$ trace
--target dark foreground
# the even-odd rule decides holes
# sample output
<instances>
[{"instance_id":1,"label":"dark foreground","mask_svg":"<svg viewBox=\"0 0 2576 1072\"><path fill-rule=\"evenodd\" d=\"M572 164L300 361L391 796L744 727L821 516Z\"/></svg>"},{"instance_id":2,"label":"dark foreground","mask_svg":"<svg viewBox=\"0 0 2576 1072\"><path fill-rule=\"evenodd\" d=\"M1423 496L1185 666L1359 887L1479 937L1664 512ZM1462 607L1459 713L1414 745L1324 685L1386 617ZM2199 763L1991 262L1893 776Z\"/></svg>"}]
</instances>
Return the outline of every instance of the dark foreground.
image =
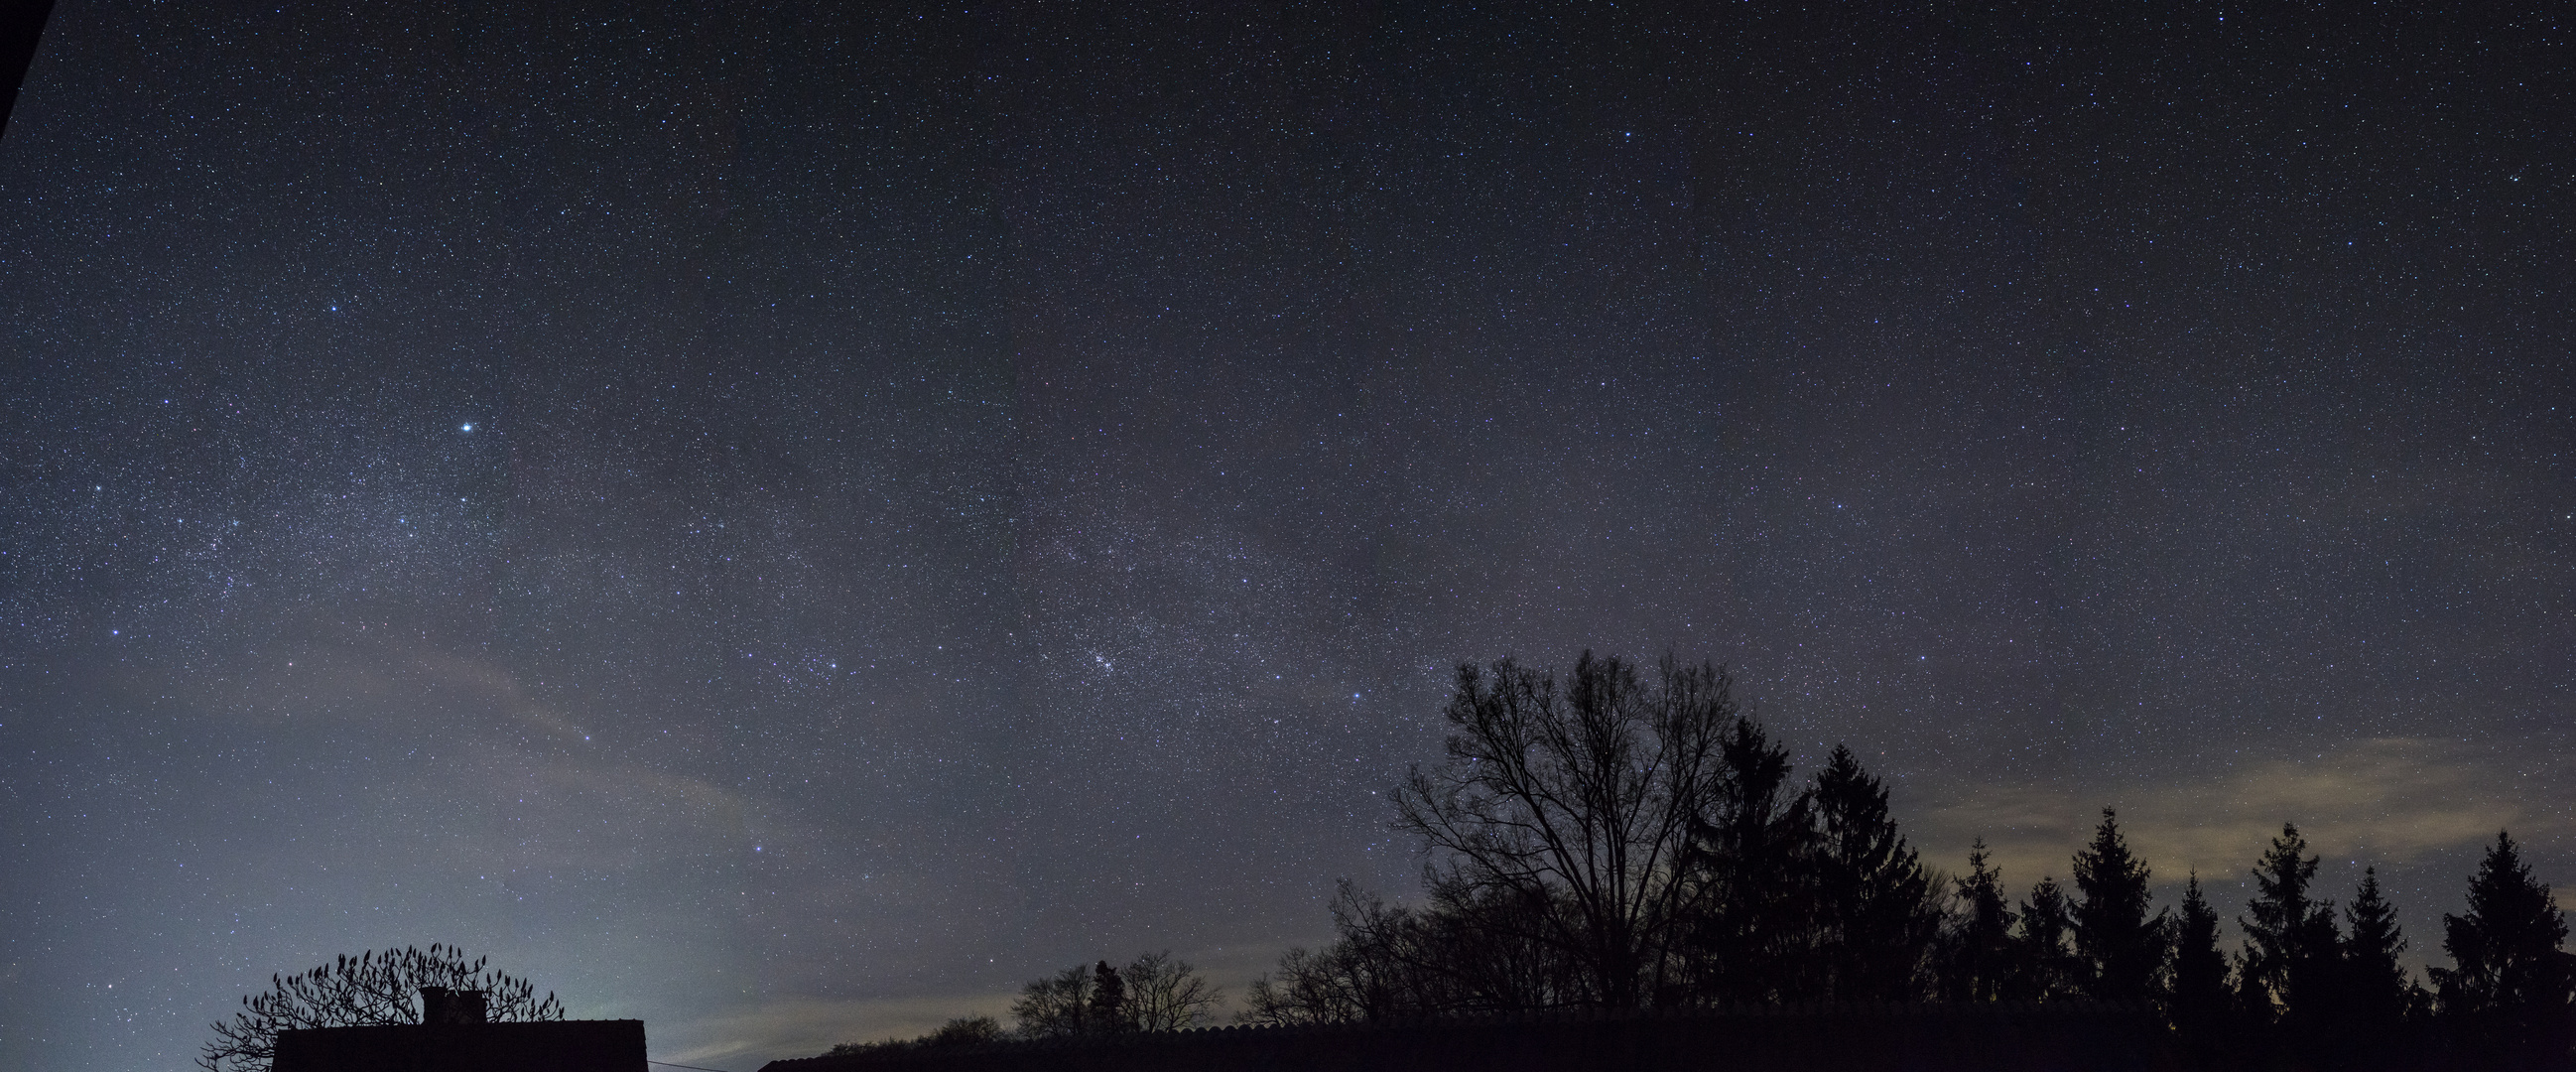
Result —
<instances>
[{"instance_id":1,"label":"dark foreground","mask_svg":"<svg viewBox=\"0 0 2576 1072\"><path fill-rule=\"evenodd\" d=\"M2066 1002L2043 1005L1925 1006L1819 1009L1768 1009L1716 1014L1551 1017L1294 1028L1236 1028L880 1051L770 1062L760 1072L852 1072L895 1068L924 1072L1333 1072L1635 1072L1649 1069L1886 1072L2150 1072L2181 1067L2152 1008Z\"/></svg>"}]
</instances>

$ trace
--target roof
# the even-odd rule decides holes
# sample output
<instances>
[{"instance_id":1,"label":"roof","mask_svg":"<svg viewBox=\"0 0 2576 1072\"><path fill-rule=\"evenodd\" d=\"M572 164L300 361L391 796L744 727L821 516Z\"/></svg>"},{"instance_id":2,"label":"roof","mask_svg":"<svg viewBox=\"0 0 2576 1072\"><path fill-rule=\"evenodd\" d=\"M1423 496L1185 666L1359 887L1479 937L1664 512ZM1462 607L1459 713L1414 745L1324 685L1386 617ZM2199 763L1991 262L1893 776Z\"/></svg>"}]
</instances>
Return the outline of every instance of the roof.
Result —
<instances>
[{"instance_id":1,"label":"roof","mask_svg":"<svg viewBox=\"0 0 2576 1072\"><path fill-rule=\"evenodd\" d=\"M271 1072L646 1072L645 1030L641 1020L581 1020L442 1025L396 1025L287 1030L279 1033Z\"/></svg>"}]
</instances>

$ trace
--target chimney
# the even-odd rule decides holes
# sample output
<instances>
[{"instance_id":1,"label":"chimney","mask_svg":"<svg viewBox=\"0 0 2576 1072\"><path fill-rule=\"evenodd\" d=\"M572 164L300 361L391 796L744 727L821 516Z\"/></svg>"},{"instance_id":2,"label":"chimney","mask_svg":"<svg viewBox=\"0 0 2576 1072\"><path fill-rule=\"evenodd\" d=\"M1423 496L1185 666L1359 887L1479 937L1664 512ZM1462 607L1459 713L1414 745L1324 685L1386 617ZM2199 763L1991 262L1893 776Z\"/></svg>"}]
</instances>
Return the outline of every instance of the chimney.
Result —
<instances>
[{"instance_id":1,"label":"chimney","mask_svg":"<svg viewBox=\"0 0 2576 1072\"><path fill-rule=\"evenodd\" d=\"M425 986L420 988L423 1014L422 1023L429 1025L478 1025L487 1022L486 991Z\"/></svg>"}]
</instances>

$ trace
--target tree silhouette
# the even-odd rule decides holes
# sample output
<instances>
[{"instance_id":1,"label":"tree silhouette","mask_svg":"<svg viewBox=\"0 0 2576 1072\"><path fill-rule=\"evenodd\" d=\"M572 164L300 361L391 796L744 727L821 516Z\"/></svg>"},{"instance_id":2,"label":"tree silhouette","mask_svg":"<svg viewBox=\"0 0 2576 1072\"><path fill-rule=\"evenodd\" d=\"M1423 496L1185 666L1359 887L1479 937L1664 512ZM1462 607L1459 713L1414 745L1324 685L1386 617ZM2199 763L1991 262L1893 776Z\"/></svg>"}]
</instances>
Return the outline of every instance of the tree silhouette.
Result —
<instances>
[{"instance_id":1,"label":"tree silhouette","mask_svg":"<svg viewBox=\"0 0 2576 1072\"><path fill-rule=\"evenodd\" d=\"M2230 1002L2234 1018L2249 1029L2269 1027L2277 1023L2281 1011L2270 988L2257 972L2254 949L2249 945L2230 956L2233 985Z\"/></svg>"},{"instance_id":2,"label":"tree silhouette","mask_svg":"<svg viewBox=\"0 0 2576 1072\"><path fill-rule=\"evenodd\" d=\"M1974 842L1969 856L1970 873L1955 881L1961 909L1950 940L1949 964L1944 973L1944 997L1954 1001L1995 1001L2005 997L2012 972L2012 926L2018 917L2008 906L1999 870L1988 867L1989 853L1981 837Z\"/></svg>"},{"instance_id":3,"label":"tree silhouette","mask_svg":"<svg viewBox=\"0 0 2576 1072\"><path fill-rule=\"evenodd\" d=\"M1974 842L1965 878L1935 878L1897 829L1885 785L1838 745L1810 785L1794 786L1788 751L1735 709L1724 673L1663 662L1651 683L1626 662L1584 654L1567 680L1502 659L1486 670L1462 665L1448 708L1448 761L1433 772L1415 768L1395 798L1400 824L1433 854L1423 901L1395 907L1344 884L1332 907L1337 939L1321 950L1294 949L1248 993L1244 1020L1291 1025L1544 1010L1902 1000L1933 994L1952 1002L2161 999L2181 1045L2200 1060L2304 1067L2383 1066L2483 1057L2464 1039L2576 1028L2576 959L2562 949L2568 925L2509 837L2501 834L2472 880L2468 914L2445 917L2445 946L2458 966L2436 970L2444 1030L2398 960L2408 946L2372 867L2342 915L2314 889L2319 860L2289 822L2255 862L2239 952L2219 951L2219 920L2194 872L2177 910L2154 909L2149 865L2132 850L2112 808L2073 860L2072 891L2043 876L2015 910L1983 839ZM1030 984L1022 1022L1033 1035L1056 1023L1158 1023L1154 964L1141 960L1122 975L1105 964Z\"/></svg>"},{"instance_id":4,"label":"tree silhouette","mask_svg":"<svg viewBox=\"0 0 2576 1072\"><path fill-rule=\"evenodd\" d=\"M2219 920L2202 893L2195 872L2188 877L2185 896L2175 925L2171 967L2170 1008L2178 1025L2206 1025L2221 1015L2228 1004L2227 961L2217 946Z\"/></svg>"},{"instance_id":5,"label":"tree silhouette","mask_svg":"<svg viewBox=\"0 0 2576 1072\"><path fill-rule=\"evenodd\" d=\"M890 1037L878 1042L844 1043L835 1045L826 1056L838 1056L912 1050L928 1048L986 1044L999 1041L1006 1037L999 1023L988 1015L951 1018L932 1032L908 1041Z\"/></svg>"},{"instance_id":6,"label":"tree silhouette","mask_svg":"<svg viewBox=\"0 0 2576 1072\"><path fill-rule=\"evenodd\" d=\"M1125 1000L1124 984L1119 972L1102 960L1096 964L1089 1000L1089 1023L1092 1031L1105 1033L1127 1030L1132 1026Z\"/></svg>"},{"instance_id":7,"label":"tree silhouette","mask_svg":"<svg viewBox=\"0 0 2576 1072\"><path fill-rule=\"evenodd\" d=\"M1920 996L1927 954L1941 924L1940 904L1929 876L1889 815L1887 788L1864 770L1848 748L1837 745L1817 779L1813 795L1819 838L1813 854L1815 902L1820 930L1820 960L1829 974L1830 997L1841 1002L1907 1000Z\"/></svg>"},{"instance_id":8,"label":"tree silhouette","mask_svg":"<svg viewBox=\"0 0 2576 1072\"><path fill-rule=\"evenodd\" d=\"M1382 1018L1368 998L1375 990L1336 945L1318 951L1294 946L1283 954L1275 974L1266 973L1248 985L1244 1008L1237 1014L1240 1021L1263 1026L1288 1026L1372 1022Z\"/></svg>"},{"instance_id":9,"label":"tree silhouette","mask_svg":"<svg viewBox=\"0 0 2576 1072\"><path fill-rule=\"evenodd\" d=\"M1812 842L1814 828L1812 793L1790 793L1788 750L1771 742L1762 727L1749 718L1738 718L1725 732L1720 748L1720 779L1702 816L1692 827L1693 860L1712 894L1689 929L1684 985L1697 1000L1715 1003L1761 1003L1814 998L1807 966L1813 949Z\"/></svg>"},{"instance_id":10,"label":"tree silhouette","mask_svg":"<svg viewBox=\"0 0 2576 1072\"><path fill-rule=\"evenodd\" d=\"M2258 994L2285 1023L2300 1025L2325 1012L2341 952L2331 901L2312 899L2310 892L2318 864L2317 857L2304 855L2308 845L2293 824L2286 824L2254 869L2257 893L2238 923L2248 936L2243 964L2249 997Z\"/></svg>"},{"instance_id":11,"label":"tree silhouette","mask_svg":"<svg viewBox=\"0 0 2576 1072\"><path fill-rule=\"evenodd\" d=\"M1710 667L1684 668L1666 658L1651 686L1627 662L1583 653L1561 690L1554 676L1501 659L1487 673L1463 664L1444 716L1450 727L1446 763L1434 770L1414 769L1396 796L1400 824L1443 858L1429 876L1434 895L1455 904L1505 903L1530 913L1538 935L1559 949L1581 974L1582 1002L1616 1008L1636 1007L1664 989L1677 939L1709 888L1693 877L1686 855L1692 824L1719 778L1720 737L1737 715L1727 675Z\"/></svg>"},{"instance_id":12,"label":"tree silhouette","mask_svg":"<svg viewBox=\"0 0 2576 1072\"><path fill-rule=\"evenodd\" d=\"M2414 996L2420 991L2397 958L2407 947L2393 907L2385 901L2373 867L2368 867L2354 899L2344 912L2349 931L2342 944L2342 963L2336 997L2345 1023L2362 1031L2394 1023L2406 1017L2415 1004Z\"/></svg>"},{"instance_id":13,"label":"tree silhouette","mask_svg":"<svg viewBox=\"0 0 2576 1072\"><path fill-rule=\"evenodd\" d=\"M2022 1000L2049 1000L2075 994L2079 966L2066 944L2071 925L2067 898L2052 877L2043 877L2020 907L2020 929L2013 944L2015 965L2009 997Z\"/></svg>"},{"instance_id":14,"label":"tree silhouette","mask_svg":"<svg viewBox=\"0 0 2576 1072\"><path fill-rule=\"evenodd\" d=\"M1384 1021L1401 1017L1460 1011L1472 1006L1461 1000L1454 980L1460 975L1463 950L1448 946L1439 930L1411 909L1386 904L1381 898L1360 891L1345 878L1330 906L1337 939L1320 951L1293 947L1282 956L1275 978L1268 974L1251 983L1240 1018L1246 1022L1277 1026Z\"/></svg>"},{"instance_id":15,"label":"tree silhouette","mask_svg":"<svg viewBox=\"0 0 2576 1072\"><path fill-rule=\"evenodd\" d=\"M2206 1064L2229 1047L2232 997L2227 991L2227 955L2218 951L2218 913L2200 893L2200 875L2196 871L2183 883L2182 910L2173 920L2173 962L2171 984L2166 992L2165 1011L2185 1047Z\"/></svg>"},{"instance_id":16,"label":"tree silhouette","mask_svg":"<svg viewBox=\"0 0 2576 1072\"><path fill-rule=\"evenodd\" d=\"M926 1046L955 1046L984 1044L997 1041L1003 1037L1003 1030L997 1021L986 1015L951 1018L931 1033L921 1037L920 1044Z\"/></svg>"},{"instance_id":17,"label":"tree silhouette","mask_svg":"<svg viewBox=\"0 0 2576 1072\"><path fill-rule=\"evenodd\" d=\"M1100 961L1091 966L1073 965L1051 976L1026 983L1010 1009L1022 1037L1036 1038L1115 1033L1134 1030L1165 1031L1195 1026L1207 1019L1223 994L1189 964L1172 958L1169 951L1142 953L1122 968Z\"/></svg>"},{"instance_id":18,"label":"tree silhouette","mask_svg":"<svg viewBox=\"0 0 2576 1072\"><path fill-rule=\"evenodd\" d=\"M1028 982L1010 1009L1021 1035L1033 1038L1061 1037L1091 1033L1095 1030L1091 1000L1094 977L1089 969L1076 964L1052 976Z\"/></svg>"},{"instance_id":19,"label":"tree silhouette","mask_svg":"<svg viewBox=\"0 0 2576 1072\"><path fill-rule=\"evenodd\" d=\"M1545 900L1528 891L1435 887L1426 911L1416 917L1412 940L1400 947L1413 958L1408 974L1419 986L1413 1004L1425 1009L1483 1012L1530 1011L1596 1003L1597 992L1574 953L1551 939L1552 920L1565 918L1564 893Z\"/></svg>"},{"instance_id":20,"label":"tree silhouette","mask_svg":"<svg viewBox=\"0 0 2576 1072\"><path fill-rule=\"evenodd\" d=\"M423 1011L414 1001L425 987L482 993L486 1020L505 1022L564 1019L563 1008L551 992L539 1000L527 980L487 968L487 957L468 959L459 947L434 944L425 951L416 947L338 956L331 962L290 976L273 976L270 992L242 997L243 1010L230 1022L211 1025L215 1036L200 1052L196 1063L209 1072L266 1072L273 1058L278 1031L327 1027L414 1024L422 1022Z\"/></svg>"},{"instance_id":21,"label":"tree silhouette","mask_svg":"<svg viewBox=\"0 0 2576 1072\"><path fill-rule=\"evenodd\" d=\"M2444 949L2456 963L2453 969L2432 969L2444 1012L2525 1031L2555 1025L2565 1018L2570 1004L2571 980L2567 955L2561 950L2569 928L2547 885L2536 882L2509 835L2501 832L2470 881L2466 915L2444 915Z\"/></svg>"},{"instance_id":22,"label":"tree silhouette","mask_svg":"<svg viewBox=\"0 0 2576 1072\"><path fill-rule=\"evenodd\" d=\"M1121 970L1127 1016L1139 1031L1169 1031L1195 1027L1207 1019L1222 998L1222 991L1196 972L1188 962L1176 960L1166 951L1142 954Z\"/></svg>"},{"instance_id":23,"label":"tree silhouette","mask_svg":"<svg viewBox=\"0 0 2576 1072\"><path fill-rule=\"evenodd\" d=\"M1266 975L1250 987L1242 1020L1277 1025L1381 1021L1427 1015L1524 1012L1579 1004L1589 994L1576 967L1561 948L1544 938L1545 909L1521 903L1508 891L1488 890L1462 901L1437 890L1425 910L1389 905L1343 881L1331 907L1337 939L1322 950L1290 949L1273 977Z\"/></svg>"},{"instance_id":24,"label":"tree silhouette","mask_svg":"<svg viewBox=\"0 0 2576 1072\"><path fill-rule=\"evenodd\" d=\"M2129 851L2112 808L2105 807L2093 841L2073 859L2074 882L2082 895L2072 914L2075 945L2084 963L2084 990L2099 1000L2144 1000L2156 993L2169 942L2167 921L2163 912L2149 917L2149 868Z\"/></svg>"}]
</instances>

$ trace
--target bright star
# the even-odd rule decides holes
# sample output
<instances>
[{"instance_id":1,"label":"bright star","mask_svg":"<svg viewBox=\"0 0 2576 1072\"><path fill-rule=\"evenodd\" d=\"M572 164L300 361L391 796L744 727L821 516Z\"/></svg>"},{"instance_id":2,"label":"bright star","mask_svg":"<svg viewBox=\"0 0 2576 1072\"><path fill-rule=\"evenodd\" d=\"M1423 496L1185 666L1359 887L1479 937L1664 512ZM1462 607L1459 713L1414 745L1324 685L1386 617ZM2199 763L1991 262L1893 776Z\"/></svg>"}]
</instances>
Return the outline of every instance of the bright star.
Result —
<instances>
[{"instance_id":1,"label":"bright star","mask_svg":"<svg viewBox=\"0 0 2576 1072\"><path fill-rule=\"evenodd\" d=\"M470 422L462 424L460 430L464 432L470 432L474 430L474 425Z\"/></svg>"}]
</instances>

